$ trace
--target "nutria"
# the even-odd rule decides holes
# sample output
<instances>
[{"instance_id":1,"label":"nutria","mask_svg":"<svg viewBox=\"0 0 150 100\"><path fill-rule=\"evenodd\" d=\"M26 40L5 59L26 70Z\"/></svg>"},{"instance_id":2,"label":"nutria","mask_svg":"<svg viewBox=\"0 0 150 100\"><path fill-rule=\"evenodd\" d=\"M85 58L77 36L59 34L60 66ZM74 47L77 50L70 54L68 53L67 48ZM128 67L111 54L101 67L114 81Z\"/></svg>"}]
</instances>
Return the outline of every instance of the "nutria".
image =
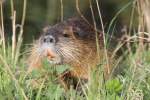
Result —
<instances>
[{"instance_id":1,"label":"nutria","mask_svg":"<svg viewBox=\"0 0 150 100\"><path fill-rule=\"evenodd\" d=\"M102 32L97 31L98 35L99 43L98 42L99 46L100 55L99 57L97 53L96 38L95 31L93 27L84 20L81 18L71 18L67 20L50 27L50 26L44 28L42 33L43 33L40 37L34 44L32 48L30 56L28 60L29 67L29 71L30 71L35 68L41 68L41 61L43 58L47 58L51 64L69 64L72 68L73 69L69 72L71 76L77 77L83 79L88 79L89 77L89 70L97 65L102 61L104 57L104 53L103 36Z\"/></svg>"}]
</instances>

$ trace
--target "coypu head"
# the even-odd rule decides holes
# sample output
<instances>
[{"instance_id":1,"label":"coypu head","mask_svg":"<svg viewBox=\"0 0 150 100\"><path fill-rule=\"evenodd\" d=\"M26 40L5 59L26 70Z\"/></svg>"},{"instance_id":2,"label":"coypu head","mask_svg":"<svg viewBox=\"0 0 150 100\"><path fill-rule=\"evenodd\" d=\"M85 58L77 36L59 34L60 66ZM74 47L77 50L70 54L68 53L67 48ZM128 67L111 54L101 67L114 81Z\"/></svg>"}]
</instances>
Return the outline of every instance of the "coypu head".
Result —
<instances>
[{"instance_id":1,"label":"coypu head","mask_svg":"<svg viewBox=\"0 0 150 100\"><path fill-rule=\"evenodd\" d=\"M82 19L80 18L72 18L67 20L53 26L44 28L44 29L41 36L40 37L36 42L34 45L32 50L31 51L31 55L30 59L33 61L33 59L35 59L33 63L32 61L31 67L32 65L38 62L43 58L46 57L51 64L61 64L66 63L64 64L80 63L83 59L88 58L88 54L89 56L91 52L97 53L96 52L95 33L92 27Z\"/></svg>"}]
</instances>

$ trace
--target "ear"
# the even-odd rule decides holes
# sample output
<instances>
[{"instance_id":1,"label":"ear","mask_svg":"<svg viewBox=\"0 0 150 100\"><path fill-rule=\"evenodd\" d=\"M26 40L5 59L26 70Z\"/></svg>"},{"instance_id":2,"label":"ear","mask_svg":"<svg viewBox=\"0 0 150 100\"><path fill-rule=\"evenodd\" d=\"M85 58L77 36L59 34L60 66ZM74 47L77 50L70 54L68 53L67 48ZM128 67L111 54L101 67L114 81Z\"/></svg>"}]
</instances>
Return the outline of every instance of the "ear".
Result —
<instances>
[{"instance_id":1,"label":"ear","mask_svg":"<svg viewBox=\"0 0 150 100\"><path fill-rule=\"evenodd\" d=\"M84 19L77 17L73 17L75 18L71 18L66 21L69 26L72 26L72 29L75 36L80 37L80 38L85 37L89 35L93 32L93 29L89 23L87 23Z\"/></svg>"},{"instance_id":2,"label":"ear","mask_svg":"<svg viewBox=\"0 0 150 100\"><path fill-rule=\"evenodd\" d=\"M73 31L74 35L77 37L83 38L87 36L89 33L90 32L87 32L81 29L82 28L75 27Z\"/></svg>"}]
</instances>

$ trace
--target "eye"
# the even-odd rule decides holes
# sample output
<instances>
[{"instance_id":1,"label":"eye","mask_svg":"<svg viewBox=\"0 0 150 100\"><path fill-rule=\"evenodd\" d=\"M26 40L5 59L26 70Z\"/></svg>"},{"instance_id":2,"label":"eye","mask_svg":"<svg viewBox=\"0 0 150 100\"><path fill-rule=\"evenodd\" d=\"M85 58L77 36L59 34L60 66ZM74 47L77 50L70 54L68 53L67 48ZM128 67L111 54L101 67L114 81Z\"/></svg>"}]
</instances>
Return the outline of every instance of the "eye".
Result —
<instances>
[{"instance_id":1,"label":"eye","mask_svg":"<svg viewBox=\"0 0 150 100\"><path fill-rule=\"evenodd\" d=\"M63 36L65 37L69 37L71 35L64 33Z\"/></svg>"}]
</instances>

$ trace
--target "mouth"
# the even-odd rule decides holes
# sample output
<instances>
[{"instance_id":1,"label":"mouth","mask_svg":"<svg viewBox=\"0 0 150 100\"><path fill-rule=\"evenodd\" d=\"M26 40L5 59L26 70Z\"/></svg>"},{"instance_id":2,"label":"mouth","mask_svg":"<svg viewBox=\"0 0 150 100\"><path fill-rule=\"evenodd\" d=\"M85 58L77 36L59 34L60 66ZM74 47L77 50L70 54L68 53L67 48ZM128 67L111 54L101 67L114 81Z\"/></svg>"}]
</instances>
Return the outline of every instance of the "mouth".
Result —
<instances>
[{"instance_id":1,"label":"mouth","mask_svg":"<svg viewBox=\"0 0 150 100\"><path fill-rule=\"evenodd\" d=\"M61 57L57 54L53 52L51 51L53 50L47 50L47 54L46 57L49 63L52 64L61 64Z\"/></svg>"}]
</instances>

